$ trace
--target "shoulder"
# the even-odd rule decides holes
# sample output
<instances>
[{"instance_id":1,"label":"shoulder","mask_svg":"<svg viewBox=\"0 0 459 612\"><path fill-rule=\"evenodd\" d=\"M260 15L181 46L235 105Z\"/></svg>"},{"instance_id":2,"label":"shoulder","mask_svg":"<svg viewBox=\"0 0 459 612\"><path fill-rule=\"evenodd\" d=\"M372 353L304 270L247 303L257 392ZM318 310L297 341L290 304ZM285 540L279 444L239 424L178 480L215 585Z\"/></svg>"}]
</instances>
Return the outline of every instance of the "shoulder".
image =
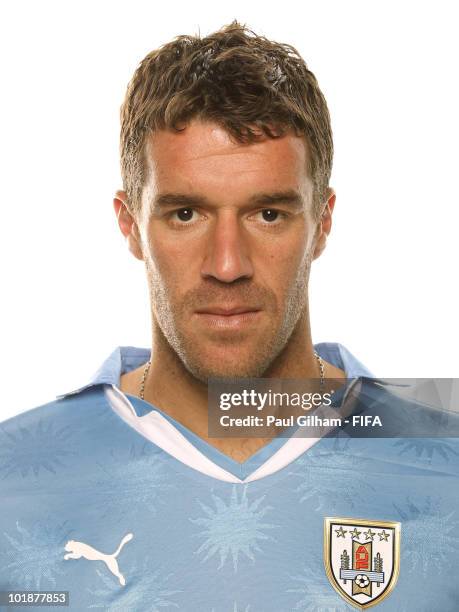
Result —
<instances>
[{"instance_id":1,"label":"shoulder","mask_svg":"<svg viewBox=\"0 0 459 612\"><path fill-rule=\"evenodd\" d=\"M106 405L102 384L76 394L71 394L51 401L20 413L4 421L0 422L0 434L33 426L48 421L56 422L61 420L82 417L90 410L96 410Z\"/></svg>"},{"instance_id":2,"label":"shoulder","mask_svg":"<svg viewBox=\"0 0 459 612\"><path fill-rule=\"evenodd\" d=\"M387 455L398 454L398 460L416 458L418 465L424 461L429 468L448 465L447 471L455 476L459 476L459 414L456 406L441 402L438 394L432 393L430 386L398 388L390 384L390 380L364 379L356 393L356 401L352 414L357 416L357 427L353 427L352 421L346 428L346 433L352 437L379 439ZM370 447L374 450L380 446L375 444ZM429 386L430 381L424 383Z\"/></svg>"},{"instance_id":3,"label":"shoulder","mask_svg":"<svg viewBox=\"0 0 459 612\"><path fill-rule=\"evenodd\" d=\"M416 428L418 433L430 434L435 433L431 428L423 432L421 427L436 425L436 433L459 435L459 415L458 406L453 405L451 401L441 399L441 395L435 387L436 380L419 381L419 384L408 381L404 383L399 380L368 378L363 377L356 391L356 394L360 408L367 411L382 411L393 421L412 430Z\"/></svg>"},{"instance_id":4,"label":"shoulder","mask_svg":"<svg viewBox=\"0 0 459 612\"><path fill-rule=\"evenodd\" d=\"M78 455L83 446L84 441L99 435L104 426L108 412L103 387L96 387L80 393L52 401L21 413L0 423L0 485L4 486L16 477L20 480L26 477L37 477L45 474L54 475L65 464Z\"/></svg>"}]
</instances>

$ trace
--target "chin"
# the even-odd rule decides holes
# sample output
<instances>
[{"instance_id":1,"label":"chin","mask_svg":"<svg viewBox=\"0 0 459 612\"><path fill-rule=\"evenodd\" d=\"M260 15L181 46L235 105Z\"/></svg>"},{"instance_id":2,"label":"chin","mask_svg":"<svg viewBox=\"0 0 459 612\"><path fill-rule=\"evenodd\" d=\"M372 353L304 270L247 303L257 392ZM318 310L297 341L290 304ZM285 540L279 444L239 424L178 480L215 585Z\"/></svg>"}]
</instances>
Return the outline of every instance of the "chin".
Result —
<instances>
[{"instance_id":1,"label":"chin","mask_svg":"<svg viewBox=\"0 0 459 612\"><path fill-rule=\"evenodd\" d=\"M256 362L252 359L244 359L240 357L231 360L219 359L218 361L214 358L210 360L196 359L187 359L183 360L184 364L187 369L194 377L202 382L208 383L208 379L217 378L254 378L261 377L270 363L266 364L265 360L261 363Z\"/></svg>"},{"instance_id":2,"label":"chin","mask_svg":"<svg viewBox=\"0 0 459 612\"><path fill-rule=\"evenodd\" d=\"M187 368L192 375L192 376L203 383L208 384L209 381L213 379L228 379L232 380L235 379L258 378L262 376L262 373L258 372L239 369L213 369L198 366L198 367Z\"/></svg>"},{"instance_id":3,"label":"chin","mask_svg":"<svg viewBox=\"0 0 459 612\"><path fill-rule=\"evenodd\" d=\"M251 337L236 338L234 333L223 341L220 336L218 342L210 341L208 337L181 337L185 340L178 343L173 347L180 360L190 374L198 380L205 383L212 378L258 378L263 376L283 348L285 343L279 343L279 334L276 338L271 334L252 334Z\"/></svg>"}]
</instances>

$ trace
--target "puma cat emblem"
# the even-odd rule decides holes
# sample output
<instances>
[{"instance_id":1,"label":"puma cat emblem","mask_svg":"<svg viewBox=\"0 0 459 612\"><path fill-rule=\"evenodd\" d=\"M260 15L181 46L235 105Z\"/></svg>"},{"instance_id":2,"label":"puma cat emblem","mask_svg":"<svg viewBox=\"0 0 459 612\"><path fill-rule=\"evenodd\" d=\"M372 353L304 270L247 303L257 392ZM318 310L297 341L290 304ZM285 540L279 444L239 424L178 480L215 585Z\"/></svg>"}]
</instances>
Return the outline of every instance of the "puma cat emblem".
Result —
<instances>
[{"instance_id":1,"label":"puma cat emblem","mask_svg":"<svg viewBox=\"0 0 459 612\"><path fill-rule=\"evenodd\" d=\"M115 552L111 554L107 554L99 551L93 547L85 543L73 540L68 541L65 546L65 550L69 552L63 556L65 560L72 559L78 559L82 557L88 560L99 560L104 562L112 573L119 579L120 585L125 586L126 582L124 577L119 570L118 563L116 558L125 544L133 538L133 533L129 533L124 536Z\"/></svg>"}]
</instances>

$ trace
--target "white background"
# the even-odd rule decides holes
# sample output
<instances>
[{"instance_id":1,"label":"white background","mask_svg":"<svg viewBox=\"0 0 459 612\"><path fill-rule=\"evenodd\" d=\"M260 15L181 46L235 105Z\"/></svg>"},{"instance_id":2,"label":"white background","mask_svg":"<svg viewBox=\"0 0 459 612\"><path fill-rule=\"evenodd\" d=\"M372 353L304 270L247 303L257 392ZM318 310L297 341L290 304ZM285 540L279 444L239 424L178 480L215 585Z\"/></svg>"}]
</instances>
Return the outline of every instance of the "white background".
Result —
<instances>
[{"instance_id":1,"label":"white background","mask_svg":"<svg viewBox=\"0 0 459 612\"><path fill-rule=\"evenodd\" d=\"M146 53L179 34L209 33L236 18L267 37L295 45L317 77L330 107L336 147L332 185L337 193L333 229L326 252L313 266L310 290L313 341L341 341L378 376L459 377L456 350L458 339L457 316L458 212L457 179L458 155L457 6L455 2L344 1L285 2L234 1L224 3L182 2L55 2L51 1L3 3L0 43L1 71L1 307L1 390L0 420L40 404L84 382L116 345L149 346L150 330L148 299L142 264L129 255L117 226L112 207L113 192L121 186L118 161L119 110L129 78Z\"/></svg>"}]
</instances>

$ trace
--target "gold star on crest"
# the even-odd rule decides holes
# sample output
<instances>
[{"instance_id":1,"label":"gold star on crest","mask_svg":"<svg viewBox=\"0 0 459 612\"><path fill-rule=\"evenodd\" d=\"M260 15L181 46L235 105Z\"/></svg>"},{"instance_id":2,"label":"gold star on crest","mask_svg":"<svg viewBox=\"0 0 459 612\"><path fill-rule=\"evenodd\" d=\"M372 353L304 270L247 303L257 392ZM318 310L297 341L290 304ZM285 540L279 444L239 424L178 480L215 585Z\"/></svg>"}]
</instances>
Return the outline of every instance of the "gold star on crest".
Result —
<instances>
[{"instance_id":1,"label":"gold star on crest","mask_svg":"<svg viewBox=\"0 0 459 612\"><path fill-rule=\"evenodd\" d=\"M342 537L344 538L346 533L348 532L343 529L343 526L340 526L340 528L336 530L335 529L335 533L337 533L337 537Z\"/></svg>"},{"instance_id":2,"label":"gold star on crest","mask_svg":"<svg viewBox=\"0 0 459 612\"><path fill-rule=\"evenodd\" d=\"M364 535L366 539L371 539L373 541L374 538L376 534L371 531L371 528L368 528L370 529L366 532L364 532Z\"/></svg>"},{"instance_id":3,"label":"gold star on crest","mask_svg":"<svg viewBox=\"0 0 459 612\"><path fill-rule=\"evenodd\" d=\"M350 531L350 535L351 534L353 538L359 539L359 535L360 536L362 532L358 531L356 527L355 526L354 530Z\"/></svg>"},{"instance_id":4,"label":"gold star on crest","mask_svg":"<svg viewBox=\"0 0 459 612\"><path fill-rule=\"evenodd\" d=\"M381 542L383 540L387 542L390 534L385 532L384 528L383 531L378 533Z\"/></svg>"}]
</instances>

